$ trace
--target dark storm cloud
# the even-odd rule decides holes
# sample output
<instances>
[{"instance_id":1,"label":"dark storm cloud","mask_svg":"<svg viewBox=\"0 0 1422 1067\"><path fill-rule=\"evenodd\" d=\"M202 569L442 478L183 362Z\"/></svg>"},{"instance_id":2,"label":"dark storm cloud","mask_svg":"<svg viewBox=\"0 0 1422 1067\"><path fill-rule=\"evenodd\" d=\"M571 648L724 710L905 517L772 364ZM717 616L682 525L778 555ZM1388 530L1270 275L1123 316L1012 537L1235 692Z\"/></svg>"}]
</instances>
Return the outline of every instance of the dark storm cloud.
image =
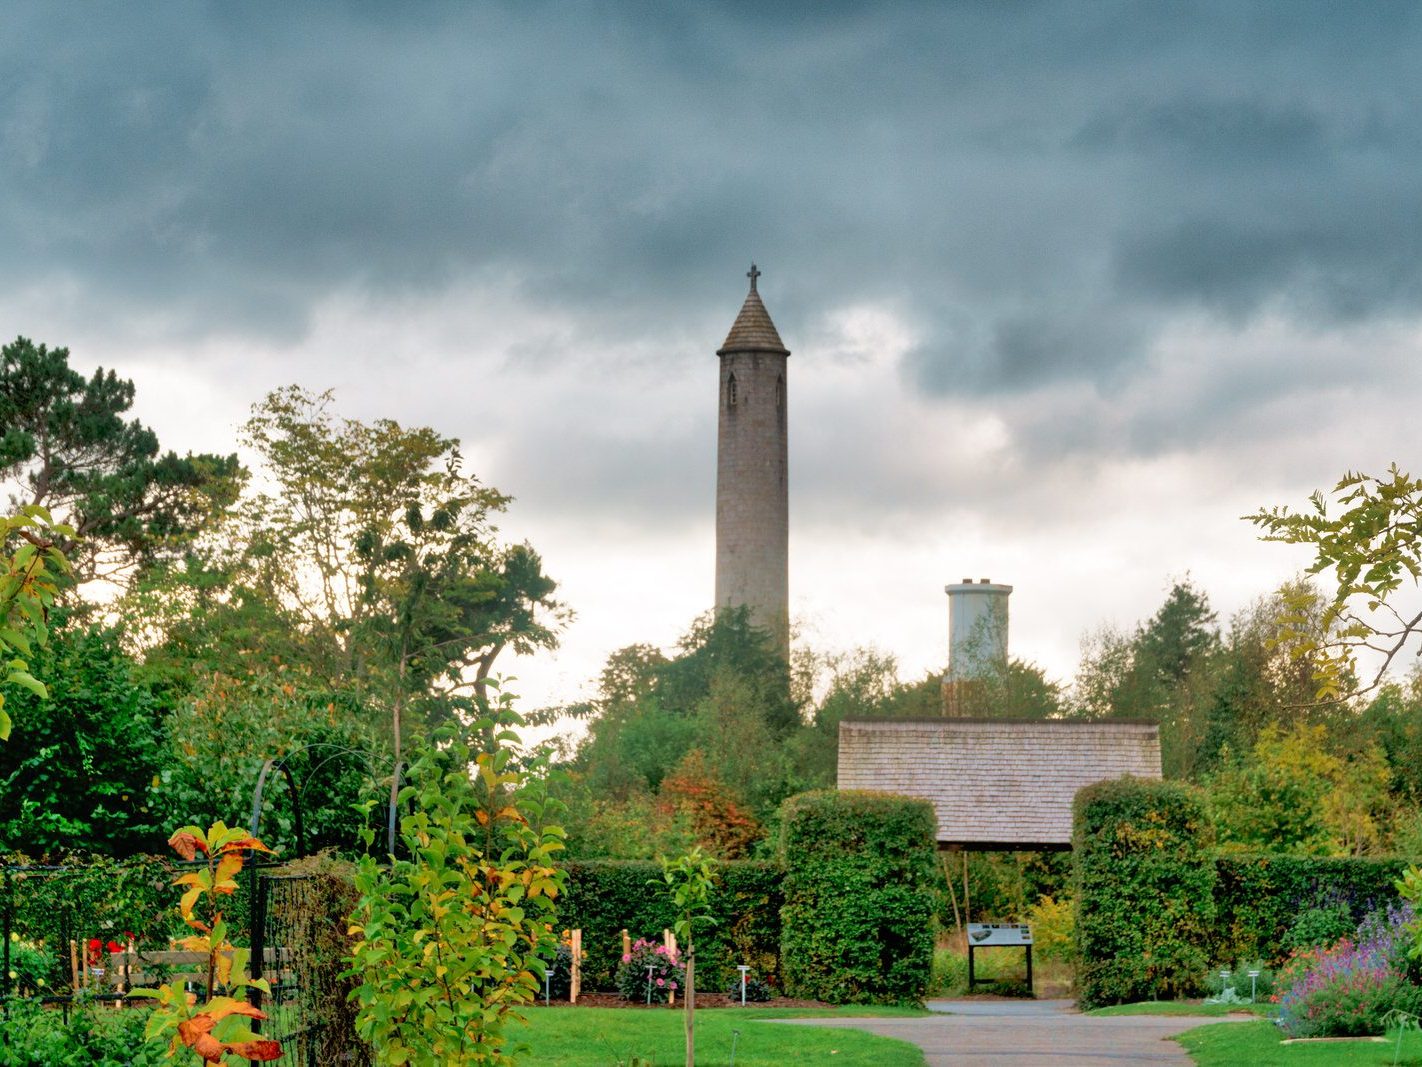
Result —
<instances>
[{"instance_id":1,"label":"dark storm cloud","mask_svg":"<svg viewBox=\"0 0 1422 1067\"><path fill-rule=\"evenodd\" d=\"M1324 324L1417 312L1422 303L1422 109L1414 82L1422 33L1411 5L1243 4L1214 5L1093 4L815 5L599 4L9 6L0 38L0 285L77 281L94 306L168 316L174 333L232 332L299 338L313 303L333 291L420 292L487 277L514 281L527 300L584 316L602 334L644 337L664 321L725 329L727 274L760 257L787 338L827 308L891 298L922 333L905 369L924 391L1014 393L1077 380L1106 388L1141 371L1152 341L1177 315L1201 312L1241 324L1268 307Z\"/></svg>"}]
</instances>

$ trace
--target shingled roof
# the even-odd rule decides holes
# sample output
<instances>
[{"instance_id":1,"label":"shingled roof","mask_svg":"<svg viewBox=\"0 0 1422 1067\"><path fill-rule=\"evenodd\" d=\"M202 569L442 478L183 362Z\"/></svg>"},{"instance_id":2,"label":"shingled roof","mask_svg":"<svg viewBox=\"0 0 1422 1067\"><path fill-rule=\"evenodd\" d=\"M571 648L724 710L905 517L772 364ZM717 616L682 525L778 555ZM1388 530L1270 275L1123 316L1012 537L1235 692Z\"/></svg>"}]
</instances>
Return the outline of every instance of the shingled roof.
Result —
<instances>
[{"instance_id":1,"label":"shingled roof","mask_svg":"<svg viewBox=\"0 0 1422 1067\"><path fill-rule=\"evenodd\" d=\"M838 788L868 790L918 797L932 801L938 819L938 842L969 848L1058 848L1071 845L1073 797L1083 786L1128 774L1146 778L1161 778L1159 731L1157 724L1124 720L1097 722L948 718L921 720L844 720L839 729Z\"/></svg>"},{"instance_id":2,"label":"shingled roof","mask_svg":"<svg viewBox=\"0 0 1422 1067\"><path fill-rule=\"evenodd\" d=\"M717 356L735 352L765 352L789 356L789 350L784 346L772 321L758 294L756 280L760 273L752 263L750 289L743 305L721 348L717 352Z\"/></svg>"}]
</instances>

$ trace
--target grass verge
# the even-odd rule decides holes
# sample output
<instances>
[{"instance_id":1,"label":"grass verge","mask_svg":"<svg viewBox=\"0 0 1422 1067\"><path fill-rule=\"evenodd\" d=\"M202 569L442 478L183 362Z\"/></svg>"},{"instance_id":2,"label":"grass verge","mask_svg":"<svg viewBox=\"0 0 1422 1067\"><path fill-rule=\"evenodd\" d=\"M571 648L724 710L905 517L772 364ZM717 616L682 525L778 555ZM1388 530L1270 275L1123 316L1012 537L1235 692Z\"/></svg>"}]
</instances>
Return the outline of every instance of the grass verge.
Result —
<instances>
[{"instance_id":1,"label":"grass verge","mask_svg":"<svg viewBox=\"0 0 1422 1067\"><path fill-rule=\"evenodd\" d=\"M736 1067L777 1067L793 1063L832 1063L840 1067L922 1067L924 1055L915 1045L850 1029L764 1025L764 1020L795 1017L854 1017L926 1014L909 1009L872 1009L813 1010L737 1008L696 1012L696 1045L698 1062L728 1063L734 1038ZM684 1063L684 1017L682 1011L600 1008L531 1010L527 1024L513 1027L510 1036L529 1045L528 1061L575 1067L615 1067L635 1056L661 1067Z\"/></svg>"},{"instance_id":2,"label":"grass verge","mask_svg":"<svg viewBox=\"0 0 1422 1067\"><path fill-rule=\"evenodd\" d=\"M1220 1017L1233 1014L1254 1014L1264 1016L1270 1015L1270 1006L1263 1004L1240 1004L1230 1005L1180 1001L1143 1002L1105 1007L1091 1010L1083 1014L1103 1017L1145 1015L1168 1016L1193 1016Z\"/></svg>"},{"instance_id":3,"label":"grass verge","mask_svg":"<svg viewBox=\"0 0 1422 1067\"><path fill-rule=\"evenodd\" d=\"M1194 1062L1202 1067L1296 1067L1389 1067L1397 1053L1397 1031L1390 1034L1387 1043L1365 1042L1337 1042L1282 1045L1280 1032L1271 1022L1260 1021L1244 1023L1227 1023L1198 1027L1174 1038L1190 1053ZM1411 1031L1403 1035L1398 1067L1422 1067L1422 1034Z\"/></svg>"}]
</instances>

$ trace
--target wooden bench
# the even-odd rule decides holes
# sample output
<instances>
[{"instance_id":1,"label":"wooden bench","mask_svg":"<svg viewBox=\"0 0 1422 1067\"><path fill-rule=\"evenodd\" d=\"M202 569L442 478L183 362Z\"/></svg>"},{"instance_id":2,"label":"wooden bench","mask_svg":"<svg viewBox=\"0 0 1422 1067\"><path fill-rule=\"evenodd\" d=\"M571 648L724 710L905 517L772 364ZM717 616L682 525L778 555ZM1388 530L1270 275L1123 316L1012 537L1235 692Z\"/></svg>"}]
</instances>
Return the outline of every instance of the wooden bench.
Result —
<instances>
[{"instance_id":1,"label":"wooden bench","mask_svg":"<svg viewBox=\"0 0 1422 1067\"><path fill-rule=\"evenodd\" d=\"M131 948L121 952L101 954L102 963L80 967L81 954L77 943L71 942L71 980L76 991L82 988L98 993L125 993L134 988L150 988L166 982L181 981L200 986L206 982L208 959L207 953L173 950L143 951ZM266 949L263 955L262 977L274 985L293 983L294 975L288 951L281 948Z\"/></svg>"}]
</instances>

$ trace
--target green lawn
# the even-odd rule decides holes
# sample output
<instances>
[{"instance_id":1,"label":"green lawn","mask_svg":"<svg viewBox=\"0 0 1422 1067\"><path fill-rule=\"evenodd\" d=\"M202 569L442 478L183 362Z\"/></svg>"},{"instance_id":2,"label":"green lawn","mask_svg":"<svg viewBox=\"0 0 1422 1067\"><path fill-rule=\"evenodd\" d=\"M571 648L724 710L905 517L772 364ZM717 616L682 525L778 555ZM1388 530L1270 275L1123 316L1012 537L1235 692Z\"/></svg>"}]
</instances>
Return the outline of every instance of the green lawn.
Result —
<instances>
[{"instance_id":1,"label":"green lawn","mask_svg":"<svg viewBox=\"0 0 1422 1067\"><path fill-rule=\"evenodd\" d=\"M744 1008L698 1011L696 1017L697 1061L709 1064L728 1064L735 1030L740 1031L735 1050L735 1067L780 1067L785 1064L833 1063L839 1067L922 1067L922 1051L910 1044L853 1030L769 1025L767 1019L820 1016L917 1015L925 1013L910 1010L846 1008L840 1011ZM568 1067L617 1067L636 1055L658 1067L670 1067L684 1063L683 1014L680 1010L593 1008L555 1008L530 1011L527 1027L515 1025L510 1034L529 1045L531 1051L523 1058L530 1063L554 1063Z\"/></svg>"},{"instance_id":2,"label":"green lawn","mask_svg":"<svg viewBox=\"0 0 1422 1067\"><path fill-rule=\"evenodd\" d=\"M1295 1067L1386 1067L1393 1064L1397 1045L1397 1034L1393 1032L1387 1043L1368 1042L1281 1044L1281 1034L1271 1022L1261 1022L1227 1023L1199 1027L1175 1038L1201 1067ZM1403 1038L1400 1059L1396 1060L1400 1067L1422 1067L1422 1035L1410 1030Z\"/></svg>"},{"instance_id":3,"label":"green lawn","mask_svg":"<svg viewBox=\"0 0 1422 1067\"><path fill-rule=\"evenodd\" d=\"M1266 1015L1270 1012L1267 1004L1243 1005L1206 1004L1184 1001L1143 1002L1099 1008L1083 1013L1093 1016L1163 1015L1170 1016L1223 1016L1239 1013Z\"/></svg>"}]
</instances>

